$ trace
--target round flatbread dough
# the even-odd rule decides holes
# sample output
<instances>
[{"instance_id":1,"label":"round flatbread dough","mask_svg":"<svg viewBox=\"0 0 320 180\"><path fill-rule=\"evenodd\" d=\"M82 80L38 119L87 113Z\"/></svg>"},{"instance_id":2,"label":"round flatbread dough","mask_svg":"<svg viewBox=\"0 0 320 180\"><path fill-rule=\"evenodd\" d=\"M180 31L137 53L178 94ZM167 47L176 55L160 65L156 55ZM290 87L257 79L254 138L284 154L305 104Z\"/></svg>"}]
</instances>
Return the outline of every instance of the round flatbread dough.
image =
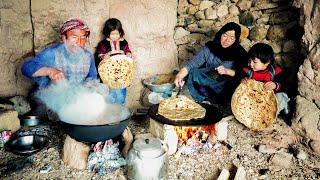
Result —
<instances>
[{"instance_id":1,"label":"round flatbread dough","mask_svg":"<svg viewBox=\"0 0 320 180\"><path fill-rule=\"evenodd\" d=\"M135 66L133 60L125 55L114 55L116 56L112 56L109 58L103 59L99 64L98 68L98 72L104 84L105 84L109 87L114 89L118 89L128 87L132 83L134 72L134 68Z\"/></svg>"},{"instance_id":2,"label":"round flatbread dough","mask_svg":"<svg viewBox=\"0 0 320 180\"><path fill-rule=\"evenodd\" d=\"M194 101L182 95L177 96L179 97L171 97L160 102L158 110L158 114L163 116L171 120L185 120L196 119L200 119L204 117L206 113L206 109Z\"/></svg>"},{"instance_id":3,"label":"round flatbread dough","mask_svg":"<svg viewBox=\"0 0 320 180\"><path fill-rule=\"evenodd\" d=\"M249 128L253 130L261 130L267 127L271 124L275 122L277 114L277 100L275 95L273 91L269 91L265 89L262 82L255 81L255 80L250 79L245 83L241 83L237 88L234 93L232 97L231 104L232 111L236 119L243 124Z\"/></svg>"}]
</instances>

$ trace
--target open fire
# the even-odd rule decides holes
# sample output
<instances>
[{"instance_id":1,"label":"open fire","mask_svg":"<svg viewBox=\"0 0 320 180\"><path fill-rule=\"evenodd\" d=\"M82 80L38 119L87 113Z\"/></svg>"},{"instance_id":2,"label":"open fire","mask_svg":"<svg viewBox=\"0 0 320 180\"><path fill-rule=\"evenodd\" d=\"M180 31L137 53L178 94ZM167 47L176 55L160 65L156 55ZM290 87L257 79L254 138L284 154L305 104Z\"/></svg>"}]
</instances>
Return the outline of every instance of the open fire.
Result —
<instances>
[{"instance_id":1,"label":"open fire","mask_svg":"<svg viewBox=\"0 0 320 180\"><path fill-rule=\"evenodd\" d=\"M234 116L228 116L223 118L218 122L207 125L172 125L166 124L150 118L149 130L151 134L158 138L165 140L169 146L170 151L170 144L173 150L172 154L176 152L177 149L181 153L185 154L189 154L201 149L206 148L213 148L215 144L219 141L219 142L223 142L227 139L228 125L228 121Z\"/></svg>"},{"instance_id":2,"label":"open fire","mask_svg":"<svg viewBox=\"0 0 320 180\"><path fill-rule=\"evenodd\" d=\"M207 142L214 143L216 142L216 136L215 132L216 132L215 128L216 128L215 124L210 124L212 125L196 126L175 126L174 129L178 137L178 143L180 146L183 145L189 145L191 144L196 145L198 144L199 145Z\"/></svg>"}]
</instances>

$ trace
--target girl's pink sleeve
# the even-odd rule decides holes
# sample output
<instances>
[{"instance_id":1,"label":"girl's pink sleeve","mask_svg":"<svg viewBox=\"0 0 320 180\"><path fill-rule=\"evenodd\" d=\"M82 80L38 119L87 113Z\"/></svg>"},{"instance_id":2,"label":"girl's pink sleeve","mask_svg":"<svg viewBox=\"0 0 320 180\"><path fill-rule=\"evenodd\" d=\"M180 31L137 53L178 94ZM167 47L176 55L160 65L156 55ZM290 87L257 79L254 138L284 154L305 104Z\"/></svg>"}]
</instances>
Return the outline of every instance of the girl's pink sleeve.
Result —
<instances>
[{"instance_id":1,"label":"girl's pink sleeve","mask_svg":"<svg viewBox=\"0 0 320 180\"><path fill-rule=\"evenodd\" d=\"M107 52L107 50L105 46L101 43L99 43L97 49L97 54L99 55L108 53Z\"/></svg>"}]
</instances>

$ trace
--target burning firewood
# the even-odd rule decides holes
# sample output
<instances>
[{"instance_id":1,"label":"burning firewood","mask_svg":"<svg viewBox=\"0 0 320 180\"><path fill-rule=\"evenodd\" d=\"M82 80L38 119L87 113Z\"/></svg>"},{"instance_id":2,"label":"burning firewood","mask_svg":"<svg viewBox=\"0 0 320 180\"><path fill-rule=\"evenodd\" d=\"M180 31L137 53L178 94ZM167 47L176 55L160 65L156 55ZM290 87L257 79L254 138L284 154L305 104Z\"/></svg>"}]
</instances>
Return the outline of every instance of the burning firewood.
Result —
<instances>
[{"instance_id":1,"label":"burning firewood","mask_svg":"<svg viewBox=\"0 0 320 180\"><path fill-rule=\"evenodd\" d=\"M200 126L201 127L194 126L188 127L190 126L179 126L175 127L175 130L178 136L180 145L185 144L186 144L191 141L194 143L199 144L207 142L208 140L213 143L217 142L216 141L215 132L215 126L213 123L212 125Z\"/></svg>"}]
</instances>

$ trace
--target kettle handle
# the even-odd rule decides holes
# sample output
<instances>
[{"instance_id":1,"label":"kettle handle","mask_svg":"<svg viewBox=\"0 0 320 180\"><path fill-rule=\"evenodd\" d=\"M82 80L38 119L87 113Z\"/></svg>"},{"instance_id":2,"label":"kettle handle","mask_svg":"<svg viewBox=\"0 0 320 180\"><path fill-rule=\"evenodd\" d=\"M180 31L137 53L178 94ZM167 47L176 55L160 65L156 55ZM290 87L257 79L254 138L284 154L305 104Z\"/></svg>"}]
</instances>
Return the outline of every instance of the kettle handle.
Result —
<instances>
[{"instance_id":1,"label":"kettle handle","mask_svg":"<svg viewBox=\"0 0 320 180\"><path fill-rule=\"evenodd\" d=\"M167 143L163 140L160 139L162 147L164 147L166 150L167 152L169 150L169 146L168 143Z\"/></svg>"}]
</instances>

